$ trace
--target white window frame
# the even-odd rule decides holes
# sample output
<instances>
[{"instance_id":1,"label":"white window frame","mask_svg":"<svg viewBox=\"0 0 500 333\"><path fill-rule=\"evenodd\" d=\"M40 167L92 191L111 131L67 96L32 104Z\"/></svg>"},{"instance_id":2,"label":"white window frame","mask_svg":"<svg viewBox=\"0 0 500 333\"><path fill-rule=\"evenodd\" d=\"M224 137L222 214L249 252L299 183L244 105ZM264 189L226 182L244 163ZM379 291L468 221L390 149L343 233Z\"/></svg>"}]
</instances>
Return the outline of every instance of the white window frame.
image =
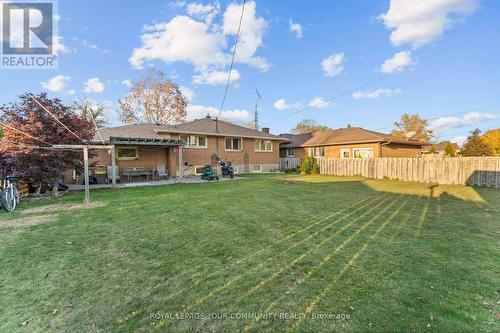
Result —
<instances>
[{"instance_id":1,"label":"white window frame","mask_svg":"<svg viewBox=\"0 0 500 333\"><path fill-rule=\"evenodd\" d=\"M272 140L262 139L255 139L254 142L254 148L255 152L272 152L273 150L273 144ZM264 148L266 149L261 149L261 144L264 143ZM269 149L266 148L268 148L267 144L269 143L270 144Z\"/></svg>"},{"instance_id":2,"label":"white window frame","mask_svg":"<svg viewBox=\"0 0 500 333\"><path fill-rule=\"evenodd\" d=\"M262 165L258 164L259 165L255 164L253 166L252 164L252 168L251 172L254 173L261 173L262 171ZM256 166L260 167L259 168L259 169L257 172L255 169Z\"/></svg>"},{"instance_id":3,"label":"white window frame","mask_svg":"<svg viewBox=\"0 0 500 333\"><path fill-rule=\"evenodd\" d=\"M294 148L287 148L286 152L286 156L288 157L292 157L296 156L294 154ZM292 153L290 155L290 149Z\"/></svg>"},{"instance_id":4,"label":"white window frame","mask_svg":"<svg viewBox=\"0 0 500 333\"><path fill-rule=\"evenodd\" d=\"M200 175L204 172L203 171L199 173L197 173L196 169L199 168L204 168L204 166L194 166L194 174L196 175Z\"/></svg>"},{"instance_id":5,"label":"white window frame","mask_svg":"<svg viewBox=\"0 0 500 333\"><path fill-rule=\"evenodd\" d=\"M357 151L371 151L371 157L367 157L369 158L373 158L374 156L374 152L373 148L352 148L352 158L356 158L355 153ZM362 159L363 159L363 157L359 157Z\"/></svg>"},{"instance_id":6,"label":"white window frame","mask_svg":"<svg viewBox=\"0 0 500 333\"><path fill-rule=\"evenodd\" d=\"M182 138L182 137L186 137L188 140L185 141L186 145L185 148L205 149L209 148L208 147L208 138L207 136L191 135L182 135L181 134L180 139L184 141ZM205 145L201 146L199 143L200 138L204 138L205 140ZM191 142L191 138L192 140L194 137L194 143Z\"/></svg>"},{"instance_id":7,"label":"white window frame","mask_svg":"<svg viewBox=\"0 0 500 333\"><path fill-rule=\"evenodd\" d=\"M318 146L316 147L310 147L308 150L308 155L311 157L320 158L324 158L326 153L325 151L325 147L323 146ZM322 150L323 151L323 155L318 155L318 156L314 154L314 153L316 149Z\"/></svg>"},{"instance_id":8,"label":"white window frame","mask_svg":"<svg viewBox=\"0 0 500 333\"><path fill-rule=\"evenodd\" d=\"M340 149L340 158L351 158L351 149ZM344 152L348 152L348 157L346 157L344 156Z\"/></svg>"},{"instance_id":9,"label":"white window frame","mask_svg":"<svg viewBox=\"0 0 500 333\"><path fill-rule=\"evenodd\" d=\"M116 156L117 160L138 160L139 158L139 151L138 147L116 147ZM119 152L121 149L134 150L136 151L135 157L121 157L119 156Z\"/></svg>"},{"instance_id":10,"label":"white window frame","mask_svg":"<svg viewBox=\"0 0 500 333\"><path fill-rule=\"evenodd\" d=\"M239 152L243 150L243 138L241 137L225 137L224 142L224 147L225 151L228 151ZM234 139L238 139L240 143L240 149L233 149L233 141ZM227 149L226 143L228 139L231 139L231 149Z\"/></svg>"}]
</instances>

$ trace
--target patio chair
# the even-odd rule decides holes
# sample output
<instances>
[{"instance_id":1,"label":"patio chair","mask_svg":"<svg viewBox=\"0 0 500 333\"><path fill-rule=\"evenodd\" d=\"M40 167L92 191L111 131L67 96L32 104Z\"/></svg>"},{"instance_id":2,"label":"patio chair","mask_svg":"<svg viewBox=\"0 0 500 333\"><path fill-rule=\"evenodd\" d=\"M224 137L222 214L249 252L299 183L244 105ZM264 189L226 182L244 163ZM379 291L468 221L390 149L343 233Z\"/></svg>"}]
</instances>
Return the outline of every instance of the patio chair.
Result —
<instances>
[{"instance_id":1,"label":"patio chair","mask_svg":"<svg viewBox=\"0 0 500 333\"><path fill-rule=\"evenodd\" d=\"M107 166L107 178L108 182L112 182L112 166ZM118 166L115 166L115 170L116 180L117 182L120 181L120 178L118 170Z\"/></svg>"},{"instance_id":2,"label":"patio chair","mask_svg":"<svg viewBox=\"0 0 500 333\"><path fill-rule=\"evenodd\" d=\"M169 176L168 173L168 169L166 169L165 164L158 164L157 167L157 174L159 178L164 177L165 177L167 180Z\"/></svg>"}]
</instances>

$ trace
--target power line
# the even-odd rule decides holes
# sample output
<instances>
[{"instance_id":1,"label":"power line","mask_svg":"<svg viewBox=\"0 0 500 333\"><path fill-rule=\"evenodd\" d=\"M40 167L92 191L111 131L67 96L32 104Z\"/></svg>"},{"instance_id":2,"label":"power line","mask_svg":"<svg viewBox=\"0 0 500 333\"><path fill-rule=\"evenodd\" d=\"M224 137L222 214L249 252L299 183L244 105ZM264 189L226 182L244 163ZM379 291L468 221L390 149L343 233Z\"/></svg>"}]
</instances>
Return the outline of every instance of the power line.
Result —
<instances>
[{"instance_id":1,"label":"power line","mask_svg":"<svg viewBox=\"0 0 500 333\"><path fill-rule=\"evenodd\" d=\"M33 94L27 94L32 100L48 113L61 125L79 140L83 142L85 140L83 140L76 134L71 130L64 124L52 113L36 99L31 95Z\"/></svg>"},{"instance_id":2,"label":"power line","mask_svg":"<svg viewBox=\"0 0 500 333\"><path fill-rule=\"evenodd\" d=\"M9 125L8 125L4 122L0 122L0 126L4 126L10 129L26 136L30 138L45 144L51 146L49 145L53 145L52 144L45 141L37 138L33 136L15 128Z\"/></svg>"},{"instance_id":3,"label":"power line","mask_svg":"<svg viewBox=\"0 0 500 333\"><path fill-rule=\"evenodd\" d=\"M325 100L325 102L330 102L334 100L354 92L365 87L372 85L386 78L384 77L380 77L374 80L373 80L351 89L343 92L330 98ZM263 123L269 124L276 121L292 116L305 111L311 109L315 107L314 105L310 105L306 107L305 107L294 112L281 117L276 118L273 120Z\"/></svg>"},{"instance_id":4,"label":"power line","mask_svg":"<svg viewBox=\"0 0 500 333\"><path fill-rule=\"evenodd\" d=\"M242 5L242 9L237 33L234 47L230 66L227 80L225 88L224 93L219 112L218 117L220 117L222 111L224 106L230 82L232 70L233 68L234 62L237 46L239 39L244 13L246 0L244 0Z\"/></svg>"}]
</instances>

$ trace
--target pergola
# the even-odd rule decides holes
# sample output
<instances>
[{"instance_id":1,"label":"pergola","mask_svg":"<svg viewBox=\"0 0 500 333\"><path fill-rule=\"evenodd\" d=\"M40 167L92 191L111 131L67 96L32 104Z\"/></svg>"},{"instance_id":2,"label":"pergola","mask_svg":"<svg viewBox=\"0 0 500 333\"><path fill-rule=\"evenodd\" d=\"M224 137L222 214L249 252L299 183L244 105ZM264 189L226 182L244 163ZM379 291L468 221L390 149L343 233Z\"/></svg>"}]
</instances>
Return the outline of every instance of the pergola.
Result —
<instances>
[{"instance_id":1,"label":"pergola","mask_svg":"<svg viewBox=\"0 0 500 333\"><path fill-rule=\"evenodd\" d=\"M183 148L186 144L181 140L177 140L158 138L123 137L110 137L107 144L71 145L54 145L53 148L58 148L65 149L69 148L74 149L82 149L84 157L84 167L85 189L85 201L89 203L90 199L89 172L88 151L90 149L103 149L110 150L111 154L112 178L112 187L116 188L116 161L115 146L118 145L154 146L159 147L173 147L178 148L179 158L179 178L181 182L183 178Z\"/></svg>"}]
</instances>

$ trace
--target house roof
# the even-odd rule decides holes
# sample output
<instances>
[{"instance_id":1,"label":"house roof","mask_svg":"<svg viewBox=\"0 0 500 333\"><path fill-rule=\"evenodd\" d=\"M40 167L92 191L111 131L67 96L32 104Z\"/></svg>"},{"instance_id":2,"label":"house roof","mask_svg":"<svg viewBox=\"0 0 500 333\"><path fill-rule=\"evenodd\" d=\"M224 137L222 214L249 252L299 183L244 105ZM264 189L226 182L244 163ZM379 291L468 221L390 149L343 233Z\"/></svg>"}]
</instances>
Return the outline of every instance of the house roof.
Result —
<instances>
[{"instance_id":1,"label":"house roof","mask_svg":"<svg viewBox=\"0 0 500 333\"><path fill-rule=\"evenodd\" d=\"M157 139L165 138L164 134L170 133L189 134L195 134L211 136L234 136L252 138L268 139L272 140L287 141L285 138L256 130L213 119L207 117L205 118L196 120L177 125L138 124L134 124L100 129L101 135L104 141L109 142L110 137ZM93 140L98 141L100 140L97 132Z\"/></svg>"},{"instance_id":2,"label":"house roof","mask_svg":"<svg viewBox=\"0 0 500 333\"><path fill-rule=\"evenodd\" d=\"M357 127L350 127L331 130L324 130L315 132L308 134L300 134L296 135L290 134L282 134L283 137L287 138L292 141L281 144L281 148L308 147L312 146L335 145L341 144L364 143L382 142L385 143L395 143L408 145L421 146L427 144L423 142L408 140L408 139L365 129Z\"/></svg>"},{"instance_id":3,"label":"house roof","mask_svg":"<svg viewBox=\"0 0 500 333\"><path fill-rule=\"evenodd\" d=\"M457 151L460 150L460 146L456 143L453 143L449 141L443 141L432 145L428 145L424 147L424 151L430 151L430 150L433 146L436 150L437 151L444 151L447 145L451 143L451 144L456 152Z\"/></svg>"}]
</instances>

